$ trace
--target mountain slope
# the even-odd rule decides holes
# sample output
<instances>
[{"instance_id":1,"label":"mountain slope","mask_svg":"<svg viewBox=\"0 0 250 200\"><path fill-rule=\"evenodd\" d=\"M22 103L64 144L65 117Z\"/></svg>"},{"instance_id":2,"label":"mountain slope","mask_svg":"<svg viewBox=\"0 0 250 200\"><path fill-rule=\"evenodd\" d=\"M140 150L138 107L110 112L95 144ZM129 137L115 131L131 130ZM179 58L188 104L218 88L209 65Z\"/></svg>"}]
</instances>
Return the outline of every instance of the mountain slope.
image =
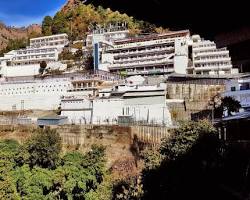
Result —
<instances>
[{"instance_id":1,"label":"mountain slope","mask_svg":"<svg viewBox=\"0 0 250 200\"><path fill-rule=\"evenodd\" d=\"M91 4L87 5L83 3L79 0L69 0L63 7L60 11L58 11L54 17L46 16L43 21L42 26L42 31L44 35L48 35L60 33L66 33L70 36L71 40L79 39L83 39L86 35L89 30L89 28L97 24L104 25L112 23L116 23L125 22L130 30L132 34L143 32L161 32L166 30L162 28L158 28L154 25L146 22L137 20L130 16L124 13L121 13L117 11L113 11L109 8L105 9L100 6L96 7Z\"/></svg>"},{"instance_id":2,"label":"mountain slope","mask_svg":"<svg viewBox=\"0 0 250 200\"><path fill-rule=\"evenodd\" d=\"M1 23L0 24L0 50L6 48L10 40L15 40L26 39L33 36L40 35L41 33L41 29L40 25L34 24L35 25L31 25L25 28L23 28L7 27L5 24Z\"/></svg>"}]
</instances>

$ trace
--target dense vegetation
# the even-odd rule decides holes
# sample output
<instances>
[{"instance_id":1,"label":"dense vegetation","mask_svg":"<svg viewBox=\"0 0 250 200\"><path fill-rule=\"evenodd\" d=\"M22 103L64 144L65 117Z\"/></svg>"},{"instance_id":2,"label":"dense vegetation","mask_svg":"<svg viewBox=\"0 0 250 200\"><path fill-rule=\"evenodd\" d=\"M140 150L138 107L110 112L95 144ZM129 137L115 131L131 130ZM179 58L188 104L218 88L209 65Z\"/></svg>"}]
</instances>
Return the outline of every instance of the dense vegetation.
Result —
<instances>
[{"instance_id":1,"label":"dense vegetation","mask_svg":"<svg viewBox=\"0 0 250 200\"><path fill-rule=\"evenodd\" d=\"M91 27L97 24L102 25L106 25L112 23L121 23L125 22L130 30L132 34L141 32L142 29L144 33L145 32L160 32L165 31L162 27L157 28L156 26L146 22L136 20L132 17L130 17L126 14L122 14L117 11L115 12L109 9L105 9L100 6L96 8L92 5L86 5L78 1L78 4L73 7L66 7L60 11L56 13L55 17L47 16L45 17L42 23L42 31L44 35L48 35L62 33L66 33L70 36L72 40L79 39L83 39Z\"/></svg>"},{"instance_id":2,"label":"dense vegetation","mask_svg":"<svg viewBox=\"0 0 250 200\"><path fill-rule=\"evenodd\" d=\"M63 155L61 151L61 141L59 135L54 131L48 129L38 131L35 135L22 145L19 145L17 142L10 140L0 142L0 199L33 199L94 199L98 199L98 196L103 197L109 195L108 193L102 193L102 187L108 187L108 184L104 180L105 174L107 173L104 166L105 162L104 155L104 148L99 146L93 146L91 151L84 154L82 154L76 151L70 152Z\"/></svg>"},{"instance_id":3,"label":"dense vegetation","mask_svg":"<svg viewBox=\"0 0 250 200\"><path fill-rule=\"evenodd\" d=\"M142 155L146 162L145 167L142 173L142 181L144 194L141 199L145 200L158 199L206 199L248 199L250 195L250 178L249 174L250 158L249 144L247 142L219 141L216 129L208 121L200 121L198 122L185 122L179 128L174 130L171 137L163 140L159 150L149 149L144 151Z\"/></svg>"},{"instance_id":4,"label":"dense vegetation","mask_svg":"<svg viewBox=\"0 0 250 200\"><path fill-rule=\"evenodd\" d=\"M23 39L10 39L8 42L7 47L0 51L0 56L3 56L3 54L8 52L12 50L24 48L27 46L28 42L29 41L25 38L21 38Z\"/></svg>"},{"instance_id":5,"label":"dense vegetation","mask_svg":"<svg viewBox=\"0 0 250 200\"><path fill-rule=\"evenodd\" d=\"M250 158L249 143L233 142L234 143L219 141L216 130L208 121L192 122L184 122L180 127L173 130L170 137L163 139L161 146L158 148L146 148L138 142L137 147L133 149L138 151L137 156L144 161L144 166L142 171L138 174L117 179L114 179L114 172L106 169L105 164L105 148L100 146L93 146L91 151L83 154L78 151L71 151L63 154L61 150L61 143L59 135L54 131L47 129L38 131L37 133L22 145L12 140L7 140L0 142L0 199L62 199L66 200L70 199L107 200L111 199L118 200L187 199L247 199L250 195L250 178L249 174Z\"/></svg>"}]
</instances>

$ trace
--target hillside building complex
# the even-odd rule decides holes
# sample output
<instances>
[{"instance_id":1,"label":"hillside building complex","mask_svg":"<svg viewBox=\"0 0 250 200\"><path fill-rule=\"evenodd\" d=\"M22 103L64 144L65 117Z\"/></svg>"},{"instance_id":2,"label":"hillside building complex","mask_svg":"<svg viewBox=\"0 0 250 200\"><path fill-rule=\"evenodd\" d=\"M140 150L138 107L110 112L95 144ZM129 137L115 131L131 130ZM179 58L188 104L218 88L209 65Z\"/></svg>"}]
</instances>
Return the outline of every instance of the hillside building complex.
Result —
<instances>
[{"instance_id":1,"label":"hillside building complex","mask_svg":"<svg viewBox=\"0 0 250 200\"><path fill-rule=\"evenodd\" d=\"M36 75L39 74L40 62L44 61L51 67L58 67L63 65L58 62L58 54L62 51L63 47L69 43L67 34L60 34L58 35L48 36L30 39L30 45L24 49L17 50L13 50L5 54L4 53L4 57L0 57L0 74L5 77L24 76Z\"/></svg>"},{"instance_id":2,"label":"hillside building complex","mask_svg":"<svg viewBox=\"0 0 250 200\"><path fill-rule=\"evenodd\" d=\"M218 49L215 43L211 41L201 39L199 35L190 36L190 33L187 29L182 31L176 31L159 34L151 34L142 36L132 37L127 33L122 35L122 38L114 37L115 33L113 31L106 40L104 36L100 38L100 33L93 32L87 39L87 43L91 44L90 40L96 37L100 39L94 41L94 51L93 53L94 57L95 69L98 69L113 72L126 75L148 75L176 73L185 74L200 74L209 75L232 74L237 73L237 70L233 69L229 52L226 48ZM105 35L109 35L106 31Z\"/></svg>"}]
</instances>

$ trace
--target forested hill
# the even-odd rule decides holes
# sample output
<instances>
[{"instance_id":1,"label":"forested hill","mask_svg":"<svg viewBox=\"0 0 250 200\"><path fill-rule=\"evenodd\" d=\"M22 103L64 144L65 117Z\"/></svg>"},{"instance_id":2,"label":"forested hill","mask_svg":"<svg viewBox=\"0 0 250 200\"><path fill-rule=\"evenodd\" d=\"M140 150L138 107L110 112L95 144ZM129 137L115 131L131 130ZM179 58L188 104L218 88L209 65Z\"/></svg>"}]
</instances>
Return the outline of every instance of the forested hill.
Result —
<instances>
[{"instance_id":1,"label":"forested hill","mask_svg":"<svg viewBox=\"0 0 250 200\"><path fill-rule=\"evenodd\" d=\"M31 25L25 28L21 28L9 27L2 23L0 23L0 51L8 46L8 45L11 40L16 42L16 43L20 42L19 43L23 42L20 40L24 40L28 38L29 37L33 37L41 34L41 29L40 25L34 24L35 25Z\"/></svg>"},{"instance_id":2,"label":"forested hill","mask_svg":"<svg viewBox=\"0 0 250 200\"><path fill-rule=\"evenodd\" d=\"M70 0L53 16L45 16L41 25L32 25L25 28L20 28L8 27L3 24L0 24L0 55L11 50L15 49L19 49L25 47L28 43L28 39L34 37L44 35L49 35L63 33L67 33L71 41L85 38L88 32L90 27L96 24L102 25L119 22L125 22L130 30L131 34L145 33L149 33L155 32L159 33L169 31L166 28L158 27L155 25L144 21L138 20L131 16L129 16L125 13L121 13L117 11L113 11L108 8L104 9L103 7L99 6L93 6L92 4L86 5L80 0Z\"/></svg>"},{"instance_id":3,"label":"forested hill","mask_svg":"<svg viewBox=\"0 0 250 200\"><path fill-rule=\"evenodd\" d=\"M72 40L84 38L89 30L89 27L92 25L98 24L102 25L111 23L122 22L126 22L132 34L134 33L147 32L162 32L168 30L161 27L156 27L155 25L142 21L137 20L131 16L126 15L128 14L117 12L119 11L113 11L108 8L104 9L104 8L100 6L96 7L91 4L87 5L83 3L79 0L69 0L65 6L59 11L58 11L54 17L50 16L45 17L42 23L42 32L44 35L48 35L60 33L67 33Z\"/></svg>"}]
</instances>

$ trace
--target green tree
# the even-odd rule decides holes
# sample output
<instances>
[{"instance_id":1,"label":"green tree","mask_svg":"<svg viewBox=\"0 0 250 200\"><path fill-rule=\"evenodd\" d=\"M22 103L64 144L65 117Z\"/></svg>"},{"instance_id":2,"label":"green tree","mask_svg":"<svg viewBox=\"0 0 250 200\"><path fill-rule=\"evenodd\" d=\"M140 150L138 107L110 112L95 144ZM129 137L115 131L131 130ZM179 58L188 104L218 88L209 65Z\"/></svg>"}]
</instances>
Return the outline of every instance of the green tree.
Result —
<instances>
[{"instance_id":1,"label":"green tree","mask_svg":"<svg viewBox=\"0 0 250 200\"><path fill-rule=\"evenodd\" d=\"M50 35L52 34L52 30L51 30L52 28L53 20L51 16L45 16L42 23L42 33L45 35Z\"/></svg>"},{"instance_id":2,"label":"green tree","mask_svg":"<svg viewBox=\"0 0 250 200\"><path fill-rule=\"evenodd\" d=\"M6 200L9 199L20 199L18 196L16 188L15 180L12 175L13 170L14 172L15 162L15 156L18 151L19 147L19 143L13 140L3 140L5 141L0 141L0 150L1 148L0 155L0 199Z\"/></svg>"},{"instance_id":3,"label":"green tree","mask_svg":"<svg viewBox=\"0 0 250 200\"><path fill-rule=\"evenodd\" d=\"M162 142L160 149L161 154L165 156L169 160L174 160L185 154L190 151L195 143L201 138L207 135L210 136L215 135L216 131L214 127L208 121L204 120L205 121L194 122L196 121L184 122L182 123L180 127L174 130L173 131L171 138L165 138Z\"/></svg>"},{"instance_id":4,"label":"green tree","mask_svg":"<svg viewBox=\"0 0 250 200\"><path fill-rule=\"evenodd\" d=\"M65 15L61 12L57 12L53 19L53 23L51 28L52 34L66 33L69 34L70 32L70 28L66 19Z\"/></svg>"},{"instance_id":5,"label":"green tree","mask_svg":"<svg viewBox=\"0 0 250 200\"><path fill-rule=\"evenodd\" d=\"M222 117L224 112L227 111L229 116L231 116L233 112L238 112L241 107L241 106L240 102L229 96L228 96L221 98L221 102L220 106L216 108L216 112L219 114L216 114L220 117Z\"/></svg>"},{"instance_id":6,"label":"green tree","mask_svg":"<svg viewBox=\"0 0 250 200\"><path fill-rule=\"evenodd\" d=\"M0 56L3 56L3 54L8 52L14 50L25 48L28 44L28 42L27 38L22 38L18 39L12 39L8 40L8 44L7 45L5 49L4 47L4 49L0 51Z\"/></svg>"},{"instance_id":7,"label":"green tree","mask_svg":"<svg viewBox=\"0 0 250 200\"><path fill-rule=\"evenodd\" d=\"M89 198L93 197L93 195L99 195L95 192L98 187L103 181L103 177L106 173L104 167L104 147L94 146L91 151L84 155L78 152L71 152L66 154L62 159L63 165L57 168L54 172L54 188L56 188L56 198L65 199L85 199L86 195Z\"/></svg>"},{"instance_id":8,"label":"green tree","mask_svg":"<svg viewBox=\"0 0 250 200\"><path fill-rule=\"evenodd\" d=\"M62 145L61 144L61 139L58 133L54 130L48 129L50 128L44 128L46 129L41 129L36 132L25 144L22 150L22 154L20 155L19 162L29 164L30 167L38 166L44 168L48 168L52 169L56 167L57 164L60 160L60 154Z\"/></svg>"},{"instance_id":9,"label":"green tree","mask_svg":"<svg viewBox=\"0 0 250 200\"><path fill-rule=\"evenodd\" d=\"M197 122L191 121L182 123L179 128L172 130L170 137L163 139L162 143L159 150L162 159L157 159L157 163L154 155L152 160L152 152L146 160L149 163L145 166L154 166L152 167L147 167L143 170L142 177L143 177L142 182L144 191L144 195L142 199L146 200L149 199L164 199L166 196L169 199L201 199L214 199L216 185L214 188L213 183L216 183L216 178L218 177L220 156L220 143L217 137L216 130L209 121L199 121Z\"/></svg>"}]
</instances>

